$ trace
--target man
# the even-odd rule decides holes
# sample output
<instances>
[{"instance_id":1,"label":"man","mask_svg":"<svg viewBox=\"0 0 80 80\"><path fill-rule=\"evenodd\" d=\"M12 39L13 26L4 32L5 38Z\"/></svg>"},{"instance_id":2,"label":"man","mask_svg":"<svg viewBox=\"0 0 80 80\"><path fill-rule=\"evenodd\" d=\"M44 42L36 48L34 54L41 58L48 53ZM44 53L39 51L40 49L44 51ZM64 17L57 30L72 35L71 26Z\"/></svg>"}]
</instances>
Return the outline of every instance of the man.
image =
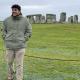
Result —
<instances>
[{"instance_id":1,"label":"man","mask_svg":"<svg viewBox=\"0 0 80 80\"><path fill-rule=\"evenodd\" d=\"M27 42L28 40L31 36L32 30L32 28L30 24L27 19L23 17L21 11L21 7L19 5L15 4L14 5L13 4L11 8L12 10L12 15L6 19L4 20L3 25L4 25L3 28L3 37L6 48L6 54L8 55L6 55L8 66L8 80L13 80L14 76L13 77L14 72L13 67L14 60L15 58L16 68L16 79L19 80L23 80L23 62L25 50L26 45L25 47L26 40Z\"/></svg>"}]
</instances>

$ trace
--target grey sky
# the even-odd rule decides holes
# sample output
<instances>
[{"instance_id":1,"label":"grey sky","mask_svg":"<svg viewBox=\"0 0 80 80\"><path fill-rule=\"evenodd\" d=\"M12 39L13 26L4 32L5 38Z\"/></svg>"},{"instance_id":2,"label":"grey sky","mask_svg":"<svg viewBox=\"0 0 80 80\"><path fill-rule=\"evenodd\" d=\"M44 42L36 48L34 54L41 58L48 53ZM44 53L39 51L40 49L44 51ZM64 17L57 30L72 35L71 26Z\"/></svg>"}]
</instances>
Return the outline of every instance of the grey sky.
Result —
<instances>
[{"instance_id":1,"label":"grey sky","mask_svg":"<svg viewBox=\"0 0 80 80\"><path fill-rule=\"evenodd\" d=\"M66 12L67 13L67 17L73 15L78 14L80 18L80 0L1 0L0 3L0 11L1 9L0 14L0 20L3 20L7 17L11 15L11 7L13 4L17 4L21 5L22 8L22 12L24 16L25 16L29 14L36 14L40 13L44 15L47 13L49 13L56 14L57 18L58 21L59 19L61 11L62 12Z\"/></svg>"}]
</instances>

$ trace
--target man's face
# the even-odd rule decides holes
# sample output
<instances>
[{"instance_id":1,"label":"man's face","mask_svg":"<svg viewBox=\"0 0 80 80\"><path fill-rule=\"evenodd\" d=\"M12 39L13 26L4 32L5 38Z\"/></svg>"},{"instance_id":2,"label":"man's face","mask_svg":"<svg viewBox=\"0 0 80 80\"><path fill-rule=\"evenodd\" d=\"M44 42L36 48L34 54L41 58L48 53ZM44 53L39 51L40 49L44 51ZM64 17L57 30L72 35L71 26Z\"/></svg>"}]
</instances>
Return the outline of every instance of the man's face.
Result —
<instances>
[{"instance_id":1,"label":"man's face","mask_svg":"<svg viewBox=\"0 0 80 80\"><path fill-rule=\"evenodd\" d=\"M12 15L14 16L18 16L20 13L20 11L16 8L12 8Z\"/></svg>"}]
</instances>

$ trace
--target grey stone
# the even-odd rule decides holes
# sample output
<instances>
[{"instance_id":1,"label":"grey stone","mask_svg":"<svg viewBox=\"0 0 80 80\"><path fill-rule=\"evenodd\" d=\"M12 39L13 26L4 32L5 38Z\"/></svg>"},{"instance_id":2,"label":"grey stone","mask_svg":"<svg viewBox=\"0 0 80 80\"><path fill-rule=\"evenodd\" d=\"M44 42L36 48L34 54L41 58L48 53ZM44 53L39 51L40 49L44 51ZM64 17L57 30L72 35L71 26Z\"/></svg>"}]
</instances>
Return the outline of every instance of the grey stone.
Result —
<instances>
[{"instance_id":1,"label":"grey stone","mask_svg":"<svg viewBox=\"0 0 80 80\"><path fill-rule=\"evenodd\" d=\"M62 23L66 22L66 12L62 12L61 14L60 12L60 22Z\"/></svg>"},{"instance_id":2,"label":"grey stone","mask_svg":"<svg viewBox=\"0 0 80 80\"><path fill-rule=\"evenodd\" d=\"M74 15L74 23L78 23L78 15Z\"/></svg>"},{"instance_id":3,"label":"grey stone","mask_svg":"<svg viewBox=\"0 0 80 80\"><path fill-rule=\"evenodd\" d=\"M55 23L56 21L56 15L54 14L46 14L46 23Z\"/></svg>"},{"instance_id":4,"label":"grey stone","mask_svg":"<svg viewBox=\"0 0 80 80\"><path fill-rule=\"evenodd\" d=\"M69 16L71 17L68 17L68 23L73 23L73 16Z\"/></svg>"},{"instance_id":5,"label":"grey stone","mask_svg":"<svg viewBox=\"0 0 80 80\"><path fill-rule=\"evenodd\" d=\"M34 16L32 15L28 15L27 18L30 22L31 24L34 23L35 23Z\"/></svg>"},{"instance_id":6,"label":"grey stone","mask_svg":"<svg viewBox=\"0 0 80 80\"><path fill-rule=\"evenodd\" d=\"M35 16L35 23L41 23L41 19L42 15L41 14L37 14L33 16Z\"/></svg>"},{"instance_id":7,"label":"grey stone","mask_svg":"<svg viewBox=\"0 0 80 80\"><path fill-rule=\"evenodd\" d=\"M41 23L46 23L46 21L45 16L42 16L41 19Z\"/></svg>"}]
</instances>

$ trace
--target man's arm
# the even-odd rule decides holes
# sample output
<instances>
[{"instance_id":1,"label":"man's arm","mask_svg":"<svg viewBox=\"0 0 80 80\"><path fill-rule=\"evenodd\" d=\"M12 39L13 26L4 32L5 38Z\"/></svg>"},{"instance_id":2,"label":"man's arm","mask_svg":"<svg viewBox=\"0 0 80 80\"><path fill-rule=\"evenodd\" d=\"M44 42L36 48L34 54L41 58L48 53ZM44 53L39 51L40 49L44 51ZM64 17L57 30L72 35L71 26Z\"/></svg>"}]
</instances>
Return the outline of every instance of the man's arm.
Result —
<instances>
[{"instance_id":1,"label":"man's arm","mask_svg":"<svg viewBox=\"0 0 80 80\"><path fill-rule=\"evenodd\" d=\"M24 35L26 36L24 36L26 41L29 41L27 40L31 37L32 33L32 27L28 20L26 18L26 24L25 31Z\"/></svg>"},{"instance_id":2,"label":"man's arm","mask_svg":"<svg viewBox=\"0 0 80 80\"><path fill-rule=\"evenodd\" d=\"M5 40L6 32L7 34L7 29L5 21L3 21L2 33L3 40Z\"/></svg>"}]
</instances>

